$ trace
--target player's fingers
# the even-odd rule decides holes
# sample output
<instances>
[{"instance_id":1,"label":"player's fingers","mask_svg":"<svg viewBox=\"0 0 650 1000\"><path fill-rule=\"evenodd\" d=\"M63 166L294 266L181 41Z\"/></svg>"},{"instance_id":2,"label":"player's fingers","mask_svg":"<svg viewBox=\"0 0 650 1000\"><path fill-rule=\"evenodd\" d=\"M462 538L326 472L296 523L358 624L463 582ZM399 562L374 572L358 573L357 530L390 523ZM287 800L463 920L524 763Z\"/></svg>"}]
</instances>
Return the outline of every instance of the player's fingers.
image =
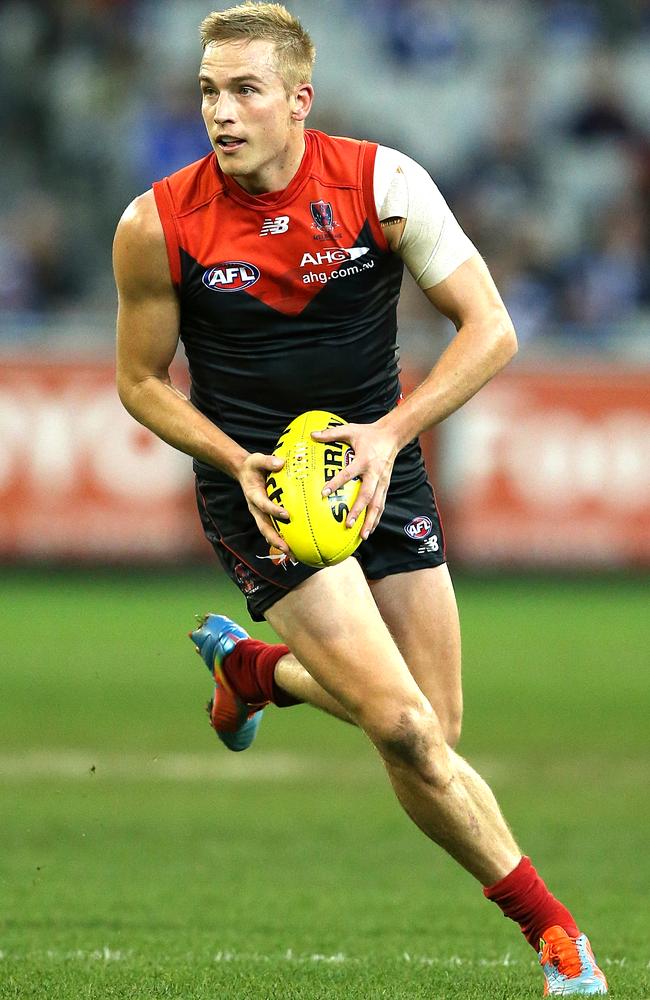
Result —
<instances>
[{"instance_id":1,"label":"player's fingers","mask_svg":"<svg viewBox=\"0 0 650 1000\"><path fill-rule=\"evenodd\" d=\"M274 527L268 516L264 516L254 510L251 511L256 522L258 529L270 547L273 546L290 556L292 555L288 545L279 533Z\"/></svg>"},{"instance_id":2,"label":"player's fingers","mask_svg":"<svg viewBox=\"0 0 650 1000\"><path fill-rule=\"evenodd\" d=\"M284 464L284 459L277 456L254 453L247 458L246 463L248 467L240 476L240 482L250 507L251 503L267 515L274 516L287 521L291 518L281 504L275 502L271 497L280 495L276 488L277 484L269 478L273 471L278 471ZM267 494L271 488L271 496Z\"/></svg>"},{"instance_id":3,"label":"player's fingers","mask_svg":"<svg viewBox=\"0 0 650 1000\"><path fill-rule=\"evenodd\" d=\"M347 424L336 427L326 428L320 431L313 431L311 434L312 438L320 442L345 441L348 443L350 442L350 436L353 432L355 426L351 424Z\"/></svg>"},{"instance_id":4,"label":"player's fingers","mask_svg":"<svg viewBox=\"0 0 650 1000\"><path fill-rule=\"evenodd\" d=\"M286 509L281 505L276 503L269 498L263 490L252 490L248 494L249 506L255 507L261 514L288 522L290 521L290 516Z\"/></svg>"},{"instance_id":5,"label":"player's fingers","mask_svg":"<svg viewBox=\"0 0 650 1000\"><path fill-rule=\"evenodd\" d=\"M274 471L279 471L285 463L285 459L274 455L266 455L262 453L252 453L247 460L251 467L260 470L269 472Z\"/></svg>"},{"instance_id":6,"label":"player's fingers","mask_svg":"<svg viewBox=\"0 0 650 1000\"><path fill-rule=\"evenodd\" d=\"M382 515L385 506L384 503L377 504L373 502L367 509L366 516L361 536L364 541L370 536L376 528Z\"/></svg>"},{"instance_id":7,"label":"player's fingers","mask_svg":"<svg viewBox=\"0 0 650 1000\"><path fill-rule=\"evenodd\" d=\"M352 507L346 521L346 526L351 527L353 526L366 508L366 504L358 498ZM367 512L366 514L366 520L367 518Z\"/></svg>"},{"instance_id":8,"label":"player's fingers","mask_svg":"<svg viewBox=\"0 0 650 1000\"><path fill-rule=\"evenodd\" d=\"M260 505L260 510L265 514L288 523L290 523L291 518L288 512L285 508L270 501L267 501Z\"/></svg>"},{"instance_id":9,"label":"player's fingers","mask_svg":"<svg viewBox=\"0 0 650 1000\"><path fill-rule=\"evenodd\" d=\"M371 480L364 483L350 511L346 520L346 526L352 527L363 510L368 506L375 494L377 480Z\"/></svg>"},{"instance_id":10,"label":"player's fingers","mask_svg":"<svg viewBox=\"0 0 650 1000\"><path fill-rule=\"evenodd\" d=\"M292 557L292 553L287 544L277 532L272 529L268 529L261 532L269 546L269 548L274 547L290 557Z\"/></svg>"},{"instance_id":11,"label":"player's fingers","mask_svg":"<svg viewBox=\"0 0 650 1000\"><path fill-rule=\"evenodd\" d=\"M322 491L322 496L327 496L334 492L351 480L362 476L363 471L360 462L355 461L335 475L332 479L327 481Z\"/></svg>"},{"instance_id":12,"label":"player's fingers","mask_svg":"<svg viewBox=\"0 0 650 1000\"><path fill-rule=\"evenodd\" d=\"M363 540L367 539L377 526L385 508L386 501L390 478L389 476L384 476L379 478L374 494L369 500L367 506L365 519L361 535Z\"/></svg>"},{"instance_id":13,"label":"player's fingers","mask_svg":"<svg viewBox=\"0 0 650 1000\"><path fill-rule=\"evenodd\" d=\"M375 492L372 488L372 483L368 482L359 492L347 518L346 523L348 527L352 527L360 515L367 507L371 500Z\"/></svg>"}]
</instances>

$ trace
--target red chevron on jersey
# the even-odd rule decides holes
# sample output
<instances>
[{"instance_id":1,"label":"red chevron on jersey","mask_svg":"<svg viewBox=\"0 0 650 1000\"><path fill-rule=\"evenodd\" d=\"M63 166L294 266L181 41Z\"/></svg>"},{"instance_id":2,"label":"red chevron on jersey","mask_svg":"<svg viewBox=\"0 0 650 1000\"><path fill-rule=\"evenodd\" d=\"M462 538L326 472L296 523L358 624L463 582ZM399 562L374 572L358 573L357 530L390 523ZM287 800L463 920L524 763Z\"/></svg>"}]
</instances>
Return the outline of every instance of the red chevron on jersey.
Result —
<instances>
[{"instance_id":1,"label":"red chevron on jersey","mask_svg":"<svg viewBox=\"0 0 650 1000\"><path fill-rule=\"evenodd\" d=\"M269 195L251 196L220 170L214 153L153 186L165 234L173 281L178 285L182 282L181 250L203 267L202 282L215 291L245 291L284 314L295 315L301 312L326 281L353 277L359 271L342 266L362 255L356 243L365 223L370 220L376 251L386 252L386 244L372 204L369 212L363 184L371 186L376 146L347 139L336 139L307 130L305 155L297 173L286 190ZM320 277L323 267L331 268L341 264L336 273ZM230 278L213 282L209 275L229 273ZM259 239L275 234L276 240ZM372 266L370 257L362 266Z\"/></svg>"}]
</instances>

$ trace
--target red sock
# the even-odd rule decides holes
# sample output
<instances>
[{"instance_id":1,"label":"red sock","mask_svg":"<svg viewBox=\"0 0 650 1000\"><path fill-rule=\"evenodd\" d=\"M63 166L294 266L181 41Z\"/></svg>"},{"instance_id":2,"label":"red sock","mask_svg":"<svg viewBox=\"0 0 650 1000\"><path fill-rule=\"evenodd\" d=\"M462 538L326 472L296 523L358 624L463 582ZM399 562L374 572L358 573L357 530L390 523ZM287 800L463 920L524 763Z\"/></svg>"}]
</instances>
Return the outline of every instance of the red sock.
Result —
<instances>
[{"instance_id":1,"label":"red sock","mask_svg":"<svg viewBox=\"0 0 650 1000\"><path fill-rule=\"evenodd\" d=\"M562 927L570 937L578 937L579 930L570 912L549 891L528 857L523 856L514 870L494 885L484 888L484 895L499 906L505 915L519 924L524 935L535 950L539 949L539 940L548 928L555 925Z\"/></svg>"},{"instance_id":2,"label":"red sock","mask_svg":"<svg viewBox=\"0 0 650 1000\"><path fill-rule=\"evenodd\" d=\"M228 682L240 698L245 702L253 705L269 701L279 707L287 707L301 703L279 687L274 680L275 667L280 658L290 652L288 646L281 644L271 645L249 637L237 643L221 668Z\"/></svg>"}]
</instances>

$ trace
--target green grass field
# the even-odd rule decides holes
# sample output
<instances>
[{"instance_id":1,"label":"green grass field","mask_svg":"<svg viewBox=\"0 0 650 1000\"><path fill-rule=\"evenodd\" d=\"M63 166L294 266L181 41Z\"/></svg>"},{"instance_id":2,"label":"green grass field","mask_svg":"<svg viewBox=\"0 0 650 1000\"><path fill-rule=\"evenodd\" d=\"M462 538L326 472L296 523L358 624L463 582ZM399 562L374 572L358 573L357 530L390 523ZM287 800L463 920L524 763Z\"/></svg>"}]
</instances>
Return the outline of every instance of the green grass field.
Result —
<instances>
[{"instance_id":1,"label":"green grass field","mask_svg":"<svg viewBox=\"0 0 650 1000\"><path fill-rule=\"evenodd\" d=\"M0 997L56 1000L268 998L436 998L525 998L541 996L541 978L532 953L514 926L484 899L475 883L417 831L401 813L362 734L307 708L268 711L256 746L244 755L229 755L210 731L202 708L210 693L209 677L186 637L194 612L218 608L246 620L238 594L217 575L8 573L0 574L1 641L0 756ZM650 998L648 674L650 642L645 582L461 581L457 585L464 630L466 712L462 751L491 782L514 829L547 881L571 905L591 937L616 998Z\"/></svg>"}]
</instances>

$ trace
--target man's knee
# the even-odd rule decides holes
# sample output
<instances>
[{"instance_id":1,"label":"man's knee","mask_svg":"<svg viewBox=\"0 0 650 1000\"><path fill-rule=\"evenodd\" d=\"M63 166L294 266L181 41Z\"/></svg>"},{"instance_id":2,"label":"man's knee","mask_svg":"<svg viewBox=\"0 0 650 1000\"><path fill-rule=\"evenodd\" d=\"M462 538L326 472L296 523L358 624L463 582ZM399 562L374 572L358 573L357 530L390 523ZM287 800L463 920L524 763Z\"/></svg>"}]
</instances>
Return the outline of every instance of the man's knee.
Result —
<instances>
[{"instance_id":1,"label":"man's knee","mask_svg":"<svg viewBox=\"0 0 650 1000\"><path fill-rule=\"evenodd\" d=\"M445 786L451 778L450 767L444 731L433 709L426 702L412 705L392 704L374 716L362 721L362 725L387 763L415 771L422 779L435 786Z\"/></svg>"}]
</instances>

